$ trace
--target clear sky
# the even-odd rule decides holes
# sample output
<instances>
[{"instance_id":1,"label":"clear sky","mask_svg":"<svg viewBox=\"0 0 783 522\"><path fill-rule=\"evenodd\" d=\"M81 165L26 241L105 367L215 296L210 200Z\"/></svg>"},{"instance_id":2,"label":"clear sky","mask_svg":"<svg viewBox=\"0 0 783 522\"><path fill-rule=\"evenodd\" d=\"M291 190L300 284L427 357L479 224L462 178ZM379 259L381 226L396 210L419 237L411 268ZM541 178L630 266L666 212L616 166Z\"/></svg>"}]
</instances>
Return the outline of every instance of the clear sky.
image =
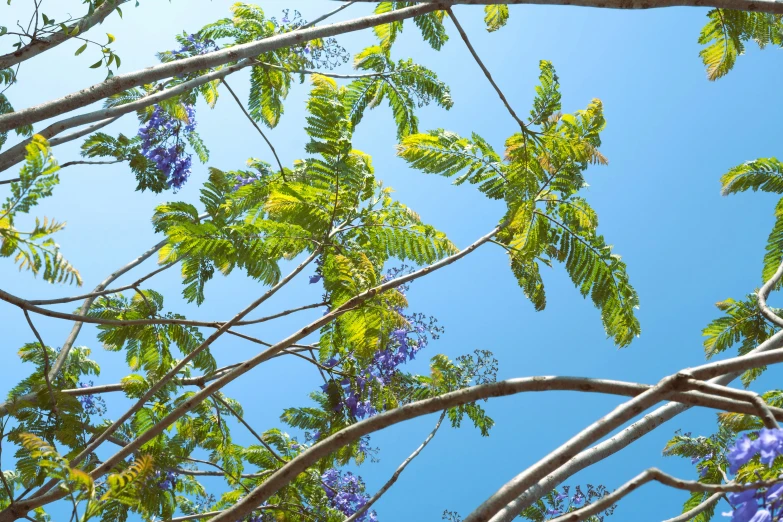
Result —
<instances>
[{"instance_id":1,"label":"clear sky","mask_svg":"<svg viewBox=\"0 0 783 522\"><path fill-rule=\"evenodd\" d=\"M775 199L758 193L722 199L717 179L729 168L746 160L777 155L780 149L780 50L759 51L752 45L726 78L709 83L698 55L697 36L706 19L706 9L678 8L644 12L626 12L580 8L512 6L509 25L495 34L485 33L481 7L455 8L478 51L519 114L529 110L541 58L552 61L560 78L564 111L574 112L596 97L603 101L608 124L601 147L610 164L589 169L586 196L600 215L602 232L625 261L641 300L642 337L621 351L605 338L597 309L580 297L560 266L544 272L549 308L537 314L515 283L502 250L492 245L412 285L410 309L437 316L447 332L409 367L414 371L426 372L428 357L440 352L455 357L480 348L493 351L500 362L500 378L558 374L609 378L654 383L669 372L704 361L700 329L716 315L715 302L751 292L760 284L761 263ZM382 521L434 521L447 509L467 514L506 481L617 404L619 399L551 392L495 400L485 405L497 424L487 439L472 428L444 429L376 506ZM149 222L155 205L168 200L197 201L198 188L206 178L206 166L197 165L187 187L175 195L134 192L135 179L125 166L68 168L54 196L42 202L34 213L68 221L58 240L67 258L83 273L85 291L158 241ZM378 176L397 190L397 197L463 247L493 228L503 210L469 186L453 187L448 180L415 172L394 155L395 136L390 111L384 107L372 112L360 125L354 146L372 155ZM451 86L455 107L449 112L429 107L420 112L421 130L442 127L464 134L476 131L500 150L515 126L448 21L451 40L440 53L432 52L409 22L394 55L431 67ZM123 21L113 15L103 27L115 35L124 73L155 64L154 52L174 48L174 35L228 15L230 0L142 0L138 8L126 7ZM304 404L317 381L312 366L283 358L261 366L224 390L243 403L247 418L260 430L276 427L282 408ZM715 429L714 412L694 410L674 419L632 446L570 480L568 484L601 483L612 489L652 464L684 478L696 478L690 462L661 458L663 446L677 428L707 435ZM95 55L72 56L78 44L68 44L22 65L19 84L7 93L16 107L27 107L102 80L103 72L88 69ZM199 129L211 152L209 165L228 170L242 167L249 156L272 161L262 140L227 96L214 111L198 106ZM167 295L167 309L196 318L224 320L255 298L263 289L237 273L207 285L207 302L199 309L181 301L179 275L172 269L154 279L153 288ZM435 416L401 424L371 438L381 462L360 467L370 492L375 491L431 430ZM613 520L651 522L677 515L687 495L651 485L623 500ZM19 309L0 303L2 394L27 371L14 355L20 345L33 339ZM281 125L269 134L286 165L302 156L305 85L293 89ZM9 292L34 299L82 293L73 287L52 286L15 270L8 259L0 261L0 286ZM116 382L125 372L124 355L104 351L86 326L77 344L91 346L104 371L95 384ZM303 276L261 310L270 312L315 301L321 291ZM260 1L267 14L279 16L283 8L296 8L309 20L336 6L324 0ZM239 361L256 352L256 346L225 336L212 348L221 365ZM310 317L305 313L247 330L268 341L278 341ZM60 346L71 324L33 316L47 345ZM0 6L3 26L23 17L29 1ZM354 53L374 41L370 32L339 39ZM60 162L77 159L78 143L55 149ZM109 129L135 134L137 123L130 114ZM237 91L247 94L247 76L241 73L229 80ZM367 5L347 8L338 18L346 19L368 12ZM45 8L81 12L81 2L71 1ZM775 372L758 381L759 392L773 387ZM127 402L113 398L109 403L115 412ZM250 442L240 428L234 429L238 441ZM155 267L150 261L134 274L141 275Z\"/></svg>"}]
</instances>

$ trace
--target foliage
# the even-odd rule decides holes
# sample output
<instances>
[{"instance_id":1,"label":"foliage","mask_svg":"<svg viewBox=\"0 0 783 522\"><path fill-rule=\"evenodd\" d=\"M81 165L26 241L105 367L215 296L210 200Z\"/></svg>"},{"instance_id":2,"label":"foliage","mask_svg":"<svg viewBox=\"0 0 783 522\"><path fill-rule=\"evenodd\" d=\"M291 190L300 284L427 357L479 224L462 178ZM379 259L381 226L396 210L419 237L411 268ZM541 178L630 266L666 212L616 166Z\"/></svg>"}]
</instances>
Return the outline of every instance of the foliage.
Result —
<instances>
[{"instance_id":1,"label":"foliage","mask_svg":"<svg viewBox=\"0 0 783 522\"><path fill-rule=\"evenodd\" d=\"M321 292L320 302L249 322L263 322L305 309L325 307L324 317L298 330L313 336L274 354L304 361L318 373L307 402L283 409L278 425L256 430L239 402L226 395L223 376L252 368L240 362L218 368L216 338L229 328L223 323L190 320L169 308L178 302L154 289L148 275L120 291L101 287L87 298L79 312L94 322L103 349L124 354L126 375L115 385L92 384L102 373L89 348L74 345L80 322L61 349L46 345L36 330L17 353L28 371L9 392L0 421L0 440L12 447L15 469L0 476L0 509L48 493L69 502L77 521L169 520L184 514L193 518L234 506L287 464L322 444L340 439L346 427L405 405L497 381L498 361L483 348L455 358L443 353L430 354L425 374L411 373L409 364L444 332L435 317L410 309L408 281L421 277L489 242L505 250L514 279L537 311L547 306L542 269L560 263L579 292L599 309L606 334L620 347L628 346L641 330L636 315L639 301L622 260L599 232L597 215L584 196L588 167L608 163L600 150L605 121L602 101L594 99L582 110L563 114L560 80L551 62L542 61L529 115L518 132L507 138L502 152L476 133L463 136L446 129L420 130L420 108L432 105L448 110L455 106L450 89L430 67L394 55L405 24L413 24L432 50L441 50L448 40L444 10L372 27L377 42L353 55L354 75L329 72L350 61L350 54L335 37L308 40L297 35L310 24L289 7L279 19L253 4L237 2L227 17L174 36L177 45L156 55L174 74L148 85L108 79L128 89L101 100L106 110L138 102L136 135L95 132L114 120L102 120L83 132L82 157L126 164L137 180L137 191L167 192L152 214L152 229L166 239L157 257L160 271L179 264L185 302L203 305L214 276L242 272L266 300L304 271ZM494 231L462 251L446 235L393 195L370 156L354 147L367 111L385 104L390 108L398 142L396 153L414 169L472 185L503 208ZM46 138L58 131L23 125L11 130L24 139L25 157L17 179L7 181L10 194L0 209L0 254L51 283L82 283L79 272L65 260L51 236L65 225L44 216L25 233L17 221L55 191L60 167ZM301 157L291 163L252 157L241 170L212 166L195 202L174 195L190 179L194 156L208 164L209 149L196 130L196 106L239 102L256 130L278 128L294 88L309 83L304 130L307 138ZM340 522L366 505L371 495L361 476L345 467L375 463L379 451L367 435L335 449L280 487L242 522ZM719 415L717 433L704 438L676 432L663 455L690 458L703 484L720 484L730 473L738 483L779 476L783 432L765 429L757 416L727 412ZM761 47L783 45L782 16L722 9L711 10L699 40L710 80L727 75L751 39ZM77 57L94 47L110 79L121 64L111 33L97 39L84 37L97 8L123 11L104 0L85 0L85 16L54 21L34 2L34 27L12 33L0 26L0 37L13 36L18 53L54 36L75 40ZM735 348L744 356L775 332L753 292L742 299L717 302L721 315L702 330L707 359ZM762 158L734 167L721 178L724 195L752 190L783 194L783 166L776 158ZM573 512L608 495L606 487L589 485L554 489L523 510L522 518L538 522ZM287 34L293 44L239 61L231 53L226 64L182 73L181 60L205 64L199 57ZM487 437L496 423L481 403L470 402L446 409L441 418L457 429L466 421ZM769 281L783 261L783 199L778 202L762 268L762 281ZM774 512L780 487L731 498L737 511ZM249 71L247 109L236 96L221 97L229 67ZM5 91L19 82L19 67L0 69L0 116L15 111ZM484 7L483 20L489 33L508 25L509 5L493 4ZM113 410L118 404L102 396L118 392L136 405L121 419ZM129 457L105 466L108 443L127 448ZM383 14L414 6L417 2L377 2L374 13ZM266 347L270 344L237 330L248 322L235 324L227 333ZM762 396L770 406L783 407L783 391L771 389ZM685 501L684 512L701 504L709 495L698 492ZM745 371L741 381L748 388L764 368ZM51 519L43 508L35 508L27 516L39 522ZM587 520L601 522L615 510L612 506ZM714 516L714 505L693 519L706 522ZM94 449L92 440L111 431L104 445ZM357 520L376 521L378 515L370 509ZM460 514L446 510L444 519L458 522ZM10 135L0 133L0 150Z\"/></svg>"},{"instance_id":2,"label":"foliage","mask_svg":"<svg viewBox=\"0 0 783 522\"><path fill-rule=\"evenodd\" d=\"M18 214L25 214L43 198L51 196L54 188L59 182L58 172L59 167L52 155L47 140L36 134L26 147L25 163L20 170L18 180L11 183L11 194L0 209L0 257L13 257L20 270L27 269L36 275L42 272L43 279L50 282L69 282L81 285L82 281L78 271L62 256L58 246L50 236L64 228L65 224L52 219L35 219L35 224L29 232L21 231L15 227L15 219Z\"/></svg>"},{"instance_id":3,"label":"foliage","mask_svg":"<svg viewBox=\"0 0 783 522\"><path fill-rule=\"evenodd\" d=\"M629 283L625 265L597 231L598 222L596 213L578 193L586 184L583 173L590 164L605 164L606 160L597 149L600 144L599 134L605 125L601 101L593 100L587 108L574 114L560 114L560 99L558 79L551 64L543 60L541 64L541 76L528 126L506 140L505 158L501 158L487 141L475 134L469 139L441 129L403 138L397 153L414 167L427 173L455 177L455 184L472 183L489 198L504 200L507 210L500 223L496 241L507 250L512 271L522 289L538 311L544 309L546 301L540 270L542 265L551 266L553 261L564 263L567 272L583 296L589 296L600 310L606 332L620 346L627 346L641 331L633 310L638 307L638 296Z\"/></svg>"}]
</instances>

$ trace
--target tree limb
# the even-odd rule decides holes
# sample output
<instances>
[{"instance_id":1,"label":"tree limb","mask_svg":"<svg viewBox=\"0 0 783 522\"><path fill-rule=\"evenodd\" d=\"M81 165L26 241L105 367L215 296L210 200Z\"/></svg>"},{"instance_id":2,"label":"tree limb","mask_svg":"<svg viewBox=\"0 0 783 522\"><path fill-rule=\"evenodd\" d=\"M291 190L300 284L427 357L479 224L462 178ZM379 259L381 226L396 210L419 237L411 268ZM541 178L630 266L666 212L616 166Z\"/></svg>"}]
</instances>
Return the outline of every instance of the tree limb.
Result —
<instances>
[{"instance_id":1,"label":"tree limb","mask_svg":"<svg viewBox=\"0 0 783 522\"><path fill-rule=\"evenodd\" d=\"M470 42L466 33L454 14L451 8L447 10L450 17L466 46L483 73L498 95L512 117L518 124L523 131L526 129L526 125L517 115L501 90L492 77L489 71L480 58Z\"/></svg>"},{"instance_id":2,"label":"tree limb","mask_svg":"<svg viewBox=\"0 0 783 522\"><path fill-rule=\"evenodd\" d=\"M737 483L721 484L706 484L695 481L684 480L674 477L655 468L646 470L599 500L582 508L551 520L550 522L576 522L584 520L605 510L613 505L619 500L648 482L655 481L673 488L693 492L723 493L730 492L740 492L749 490L769 487L782 481L778 479L742 484Z\"/></svg>"},{"instance_id":3,"label":"tree limb","mask_svg":"<svg viewBox=\"0 0 783 522\"><path fill-rule=\"evenodd\" d=\"M391 477L367 502L350 517L346 518L344 522L354 522L385 494L398 479L400 475L410 463L413 459L417 457L426 446L434 437L439 429L446 414L445 409L441 414L437 422L435 427L432 431L417 449L408 457L404 460Z\"/></svg>"},{"instance_id":4,"label":"tree limb","mask_svg":"<svg viewBox=\"0 0 783 522\"><path fill-rule=\"evenodd\" d=\"M108 15L115 11L118 6L130 0L108 0L95 9L92 14L84 17L78 22L68 27L68 34L61 31L42 38L34 37L30 43L13 52L0 56L0 69L9 68L21 63L55 47L67 41L77 34L81 34L87 31L94 26L103 22ZM78 33L72 33L77 28L79 29Z\"/></svg>"},{"instance_id":5,"label":"tree limb","mask_svg":"<svg viewBox=\"0 0 783 522\"><path fill-rule=\"evenodd\" d=\"M421 4L385 13L366 16L347 21L285 33L201 55L161 64L137 71L115 76L103 82L45 103L15 112L0 116L0 132L5 132L21 126L42 121L91 104L136 86L153 83L164 79L221 66L230 63L255 57L267 52L304 43L308 41L352 32L425 14L437 10L446 8L447 3L443 2Z\"/></svg>"}]
</instances>

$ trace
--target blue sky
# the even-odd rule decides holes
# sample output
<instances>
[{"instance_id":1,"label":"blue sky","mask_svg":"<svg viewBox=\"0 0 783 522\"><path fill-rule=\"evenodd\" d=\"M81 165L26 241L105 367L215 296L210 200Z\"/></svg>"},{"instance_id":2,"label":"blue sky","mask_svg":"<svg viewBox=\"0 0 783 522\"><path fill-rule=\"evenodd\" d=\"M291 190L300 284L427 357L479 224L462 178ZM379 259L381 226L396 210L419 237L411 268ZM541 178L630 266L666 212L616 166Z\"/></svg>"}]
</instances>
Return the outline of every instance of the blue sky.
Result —
<instances>
[{"instance_id":1,"label":"blue sky","mask_svg":"<svg viewBox=\"0 0 783 522\"><path fill-rule=\"evenodd\" d=\"M775 199L761 194L720 197L718 178L729 168L746 160L777 155L781 141L777 125L781 120L779 50L758 51L752 44L727 78L709 83L698 55L697 37L707 10L677 8L642 13L558 7L512 6L509 26L490 35L483 28L481 7L456 7L456 12L484 61L519 114L528 112L541 58L552 61L560 78L565 112L574 112L598 97L603 101L608 124L601 147L610 165L589 170L586 196L600 215L602 232L627 263L631 281L640 293L642 337L620 351L604 335L597 309L581 298L560 267L544 271L549 307L536 314L515 283L502 250L491 245L413 285L410 293L411 309L436 316L447 331L409 369L425 373L428 357L441 352L453 357L480 349L492 350L500 362L500 378L540 375L578 375L654 383L669 372L704 361L700 329L716 315L715 302L751 292L760 284L761 263ZM381 521L438 520L445 508L465 515L506 481L617 404L619 399L566 393L548 393L497 399L485 405L496 424L489 439L467 426L443 430L377 506ZM175 195L134 192L135 180L124 166L68 168L54 197L43 201L35 213L68 221L58 240L66 256L81 272L87 289L158 241L149 221L155 205L168 200L196 201L199 187L206 177L206 166L198 165L186 188ZM448 180L411 171L394 153L395 133L389 108L380 108L363 120L354 146L372 155L377 175L396 190L396 196L463 247L493 228L503 209L468 186L453 187ZM426 46L410 23L394 53L432 68L451 87L455 105L451 111L425 107L420 114L421 130L442 127L463 134L477 132L500 150L515 126L448 21L450 40L439 54ZM124 73L154 64L154 52L174 47L173 35L228 15L229 0L143 0L138 8L126 7L123 21L114 16L101 28L115 35ZM247 417L258 430L277 426L282 408L304 404L318 374L302 362L281 359L265 364L225 390L244 405ZM688 479L696 476L689 462L661 458L661 450L676 428L709 435L714 428L714 412L693 410L668 423L634 445L567 482L603 484L612 489L652 464ZM102 80L103 74L87 68L97 59L88 52L74 59L75 44L69 43L21 66L21 83L7 93L16 107L31 106ZM249 156L272 161L264 144L227 95L214 111L198 106L199 129L211 152L209 165L228 170L242 167ZM167 295L167 308L195 318L224 319L254 299L263 289L238 274L216 278L207 288L207 301L200 309L181 301L179 276L173 269L155 278L153 288ZM436 417L424 417L372 437L381 461L359 469L373 492L432 429ZM621 503L614 520L661 521L678 513L686 494L648 485ZM269 134L285 165L303 156L305 84L292 90L281 125ZM20 345L33 339L18 309L1 303L0 318L5 355L0 370L4 390L11 387L25 370L14 355ZM1 260L0 286L11 293L34 299L82 293L74 288L50 285L14 270L10 260ZM76 344L90 346L105 370L95 384L115 382L124 375L124 355L105 352L87 327ZM258 313L317 301L321 291L302 277ZM269 341L279 340L313 316L302 314L250 328L247 332ZM332 2L259 1L267 14L279 16L283 8L297 8L309 20L334 7ZM255 353L256 348L235 338L221 338L213 350L221 364L238 361ZM47 345L61 345L71 325L33 316ZM354 53L374 41L370 32L339 38ZM5 22L23 18L27 4L20 1L0 8ZM78 143L55 149L60 162L77 159ZM129 115L109 129L135 134L136 121ZM368 12L369 5L347 8L338 18L347 19ZM229 81L245 98L247 76L240 73ZM63 3L46 12L55 17L57 9L80 11L80 2ZM759 391L773 388L776 371L757 382ZM112 397L110 405L117 409L128 403ZM135 277L155 268L149 261ZM251 441L236 427L237 440Z\"/></svg>"}]
</instances>

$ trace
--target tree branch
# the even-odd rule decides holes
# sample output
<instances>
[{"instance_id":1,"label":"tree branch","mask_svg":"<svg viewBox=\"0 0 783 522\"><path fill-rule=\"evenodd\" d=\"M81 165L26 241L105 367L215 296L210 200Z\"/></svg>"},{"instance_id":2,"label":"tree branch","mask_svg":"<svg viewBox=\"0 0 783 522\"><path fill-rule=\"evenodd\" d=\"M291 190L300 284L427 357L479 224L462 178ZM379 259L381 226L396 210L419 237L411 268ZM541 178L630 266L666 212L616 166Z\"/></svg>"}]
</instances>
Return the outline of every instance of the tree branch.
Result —
<instances>
[{"instance_id":1,"label":"tree branch","mask_svg":"<svg viewBox=\"0 0 783 522\"><path fill-rule=\"evenodd\" d=\"M705 1L697 0L572 0L449 0L448 4L457 5L495 5L499 4L518 5L534 5L575 6L608 9L635 10L643 10L676 7L694 7L705 8L709 7L776 14L783 14L783 4L774 0L711 0ZM424 5L435 2L424 0L418 0L419 5ZM356 0L357 2L368 3L376 2L378 0Z\"/></svg>"},{"instance_id":2,"label":"tree branch","mask_svg":"<svg viewBox=\"0 0 783 522\"><path fill-rule=\"evenodd\" d=\"M446 414L445 409L441 414L437 422L435 427L432 431L417 449L407 458L400 465L389 480L367 502L350 517L346 518L344 522L354 522L362 515L389 490L412 460L416 458L426 446L434 437L439 429Z\"/></svg>"},{"instance_id":3,"label":"tree branch","mask_svg":"<svg viewBox=\"0 0 783 522\"><path fill-rule=\"evenodd\" d=\"M708 509L714 504L718 502L723 496L723 493L716 493L692 509L670 519L665 520L664 522L688 522L695 518L695 517Z\"/></svg>"},{"instance_id":4,"label":"tree branch","mask_svg":"<svg viewBox=\"0 0 783 522\"><path fill-rule=\"evenodd\" d=\"M81 34L87 31L94 26L103 22L106 17L113 12L120 5L130 0L108 0L95 9L92 14L84 17L78 22L68 27L68 35L64 32L58 32L46 37L41 38L33 37L30 43L11 53L0 56L0 69L12 67L53 48L70 39L76 34ZM79 29L78 33L72 33L77 28Z\"/></svg>"},{"instance_id":5,"label":"tree branch","mask_svg":"<svg viewBox=\"0 0 783 522\"><path fill-rule=\"evenodd\" d=\"M343 314L381 293L407 283L453 263L469 254L485 243L507 225L503 224L495 228L489 233L461 251L411 273L396 278L358 294L339 307L301 329L263 352L244 362L230 372L210 384L181 403L149 429L127 446L106 460L91 472L94 479L110 471L117 463L156 436L217 391L258 365L269 359ZM187 356L165 376L158 382L127 412L102 434L107 436L137 411L169 379L174 375L191 359L233 325L230 321L206 340L202 345ZM63 493L59 491L45 493L57 483L54 479L41 488L44 492L41 496L19 503L0 512L0 522L12 520L34 508L62 498ZM79 462L93 451L97 444L93 443L75 458L71 460L72 465ZM260 302L256 301L236 316L235 320L240 320ZM296 270L300 270L316 256L312 255Z\"/></svg>"},{"instance_id":6,"label":"tree branch","mask_svg":"<svg viewBox=\"0 0 783 522\"><path fill-rule=\"evenodd\" d=\"M526 491L511 502L490 519L490 522L512 522L518 514L531 505L539 498L556 487L575 473L587 467L608 457L626 447L662 424L690 408L686 404L669 403L658 408L640 420L632 424L616 435L580 453L545 478L533 485ZM773 335L750 352L745 357L774 350L783 346L783 329ZM709 382L724 385L729 384L741 374L737 370L713 379Z\"/></svg>"},{"instance_id":7,"label":"tree branch","mask_svg":"<svg viewBox=\"0 0 783 522\"><path fill-rule=\"evenodd\" d=\"M763 422L766 427L770 429L778 429L779 426L769 407L761 396L754 392L743 390L739 390L716 384L693 379L689 379L686 384L686 388L739 400L744 400L752 404L757 410L757 415Z\"/></svg>"},{"instance_id":8,"label":"tree branch","mask_svg":"<svg viewBox=\"0 0 783 522\"><path fill-rule=\"evenodd\" d=\"M584 520L605 510L621 499L648 482L655 481L670 487L691 492L704 492L713 493L740 492L749 490L769 487L781 482L781 478L746 484L731 483L727 484L706 484L696 481L682 480L665 473L655 468L650 468L635 477L618 488L613 492L603 497L599 500L582 508L551 520L550 522L576 522Z\"/></svg>"},{"instance_id":9,"label":"tree branch","mask_svg":"<svg viewBox=\"0 0 783 522\"><path fill-rule=\"evenodd\" d=\"M285 176L284 169L275 148L257 123L248 112L239 98L223 77L222 82L225 86L243 113L268 145L278 165L283 180L285 181Z\"/></svg>"},{"instance_id":10,"label":"tree branch","mask_svg":"<svg viewBox=\"0 0 783 522\"><path fill-rule=\"evenodd\" d=\"M75 165L96 165L115 164L121 162L121 160L101 161L85 161L80 160L76 161L70 161L58 166L61 169ZM13 183L21 181L21 178L11 178L13 179L0 180L0 185Z\"/></svg>"},{"instance_id":11,"label":"tree branch","mask_svg":"<svg viewBox=\"0 0 783 522\"><path fill-rule=\"evenodd\" d=\"M486 67L470 42L466 33L454 14L451 8L448 8L447 11L451 19L467 47L474 59L481 69L485 76L496 92L512 117L518 124L523 131L526 129L525 123L519 118L494 80Z\"/></svg>"},{"instance_id":12,"label":"tree branch","mask_svg":"<svg viewBox=\"0 0 783 522\"><path fill-rule=\"evenodd\" d=\"M248 59L273 50L296 45L312 40L348 33L425 14L436 10L443 9L448 5L444 2L422 4L381 14L375 14L347 21L280 34L245 44L238 45L206 54L165 63L137 71L115 76L103 82L48 102L12 113L0 116L0 132L5 132L21 126L42 121L91 104L133 87L149 84L165 79Z\"/></svg>"}]
</instances>

